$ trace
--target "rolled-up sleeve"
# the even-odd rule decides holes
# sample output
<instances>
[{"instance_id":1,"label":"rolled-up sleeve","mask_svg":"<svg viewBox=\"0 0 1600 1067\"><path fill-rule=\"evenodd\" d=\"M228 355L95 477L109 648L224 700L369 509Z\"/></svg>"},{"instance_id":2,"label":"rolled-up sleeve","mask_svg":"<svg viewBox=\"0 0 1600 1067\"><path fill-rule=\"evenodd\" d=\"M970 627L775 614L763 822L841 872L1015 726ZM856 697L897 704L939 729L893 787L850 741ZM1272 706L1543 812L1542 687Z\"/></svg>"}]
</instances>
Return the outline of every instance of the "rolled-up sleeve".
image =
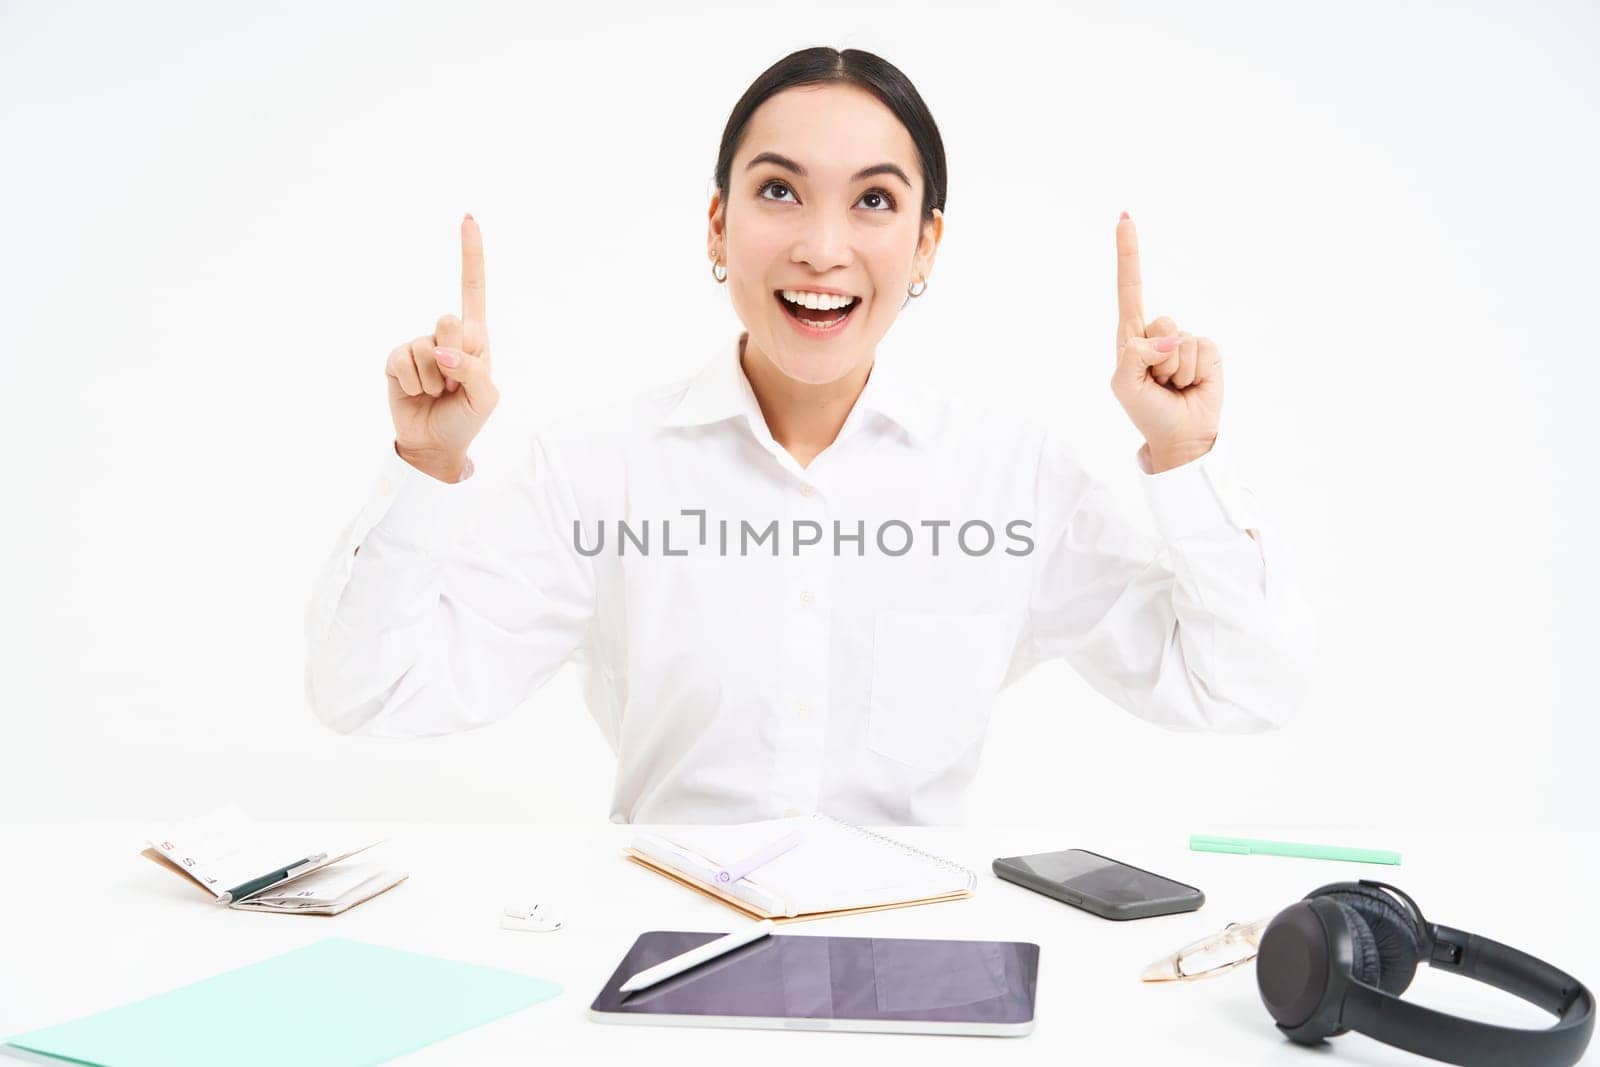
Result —
<instances>
[{"instance_id":1,"label":"rolled-up sleeve","mask_svg":"<svg viewBox=\"0 0 1600 1067\"><path fill-rule=\"evenodd\" d=\"M307 613L306 695L317 718L338 732L395 737L433 736L481 727L504 716L547 680L580 646L593 615L594 586L591 562L575 551L571 537L578 504L550 443L536 435L510 476L491 481L482 471L449 485L413 468L390 449L367 503L346 529L320 573Z\"/></svg>"},{"instance_id":2,"label":"rolled-up sleeve","mask_svg":"<svg viewBox=\"0 0 1600 1067\"><path fill-rule=\"evenodd\" d=\"M1041 533L1028 616L1008 681L1044 659L1065 658L1093 688L1133 714L1170 729L1252 733L1281 726L1302 703L1315 658L1312 618L1290 571L1289 557L1254 493L1237 479L1222 439L1206 456L1158 474L1151 474L1146 451L1140 451L1141 479L1160 537L1152 537L1135 527L1119 509L1108 488L1088 475L1061 443L1047 436L1040 456L1036 524Z\"/></svg>"}]
</instances>

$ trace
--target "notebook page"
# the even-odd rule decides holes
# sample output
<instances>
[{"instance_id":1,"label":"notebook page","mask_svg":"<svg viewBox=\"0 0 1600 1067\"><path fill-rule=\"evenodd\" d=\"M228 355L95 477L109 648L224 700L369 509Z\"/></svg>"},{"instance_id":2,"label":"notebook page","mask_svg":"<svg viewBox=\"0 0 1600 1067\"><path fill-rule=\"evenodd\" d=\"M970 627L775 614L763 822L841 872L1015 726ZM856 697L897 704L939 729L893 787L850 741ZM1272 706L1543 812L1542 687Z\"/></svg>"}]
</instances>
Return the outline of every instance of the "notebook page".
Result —
<instances>
[{"instance_id":1,"label":"notebook page","mask_svg":"<svg viewBox=\"0 0 1600 1067\"><path fill-rule=\"evenodd\" d=\"M760 867L745 880L754 886L779 896L796 912L805 913L896 902L957 892L971 888L973 876L966 870L873 838L847 825L822 816L803 816L728 826L683 826L661 832L659 836L706 858L717 866L733 865L793 831L805 835L799 846Z\"/></svg>"},{"instance_id":2,"label":"notebook page","mask_svg":"<svg viewBox=\"0 0 1600 1067\"><path fill-rule=\"evenodd\" d=\"M229 804L206 815L185 822L154 827L147 836L148 844L219 898L233 887L293 861L292 848L274 840L255 826L237 805Z\"/></svg>"},{"instance_id":3,"label":"notebook page","mask_svg":"<svg viewBox=\"0 0 1600 1067\"><path fill-rule=\"evenodd\" d=\"M676 844L664 837L651 834L637 834L631 843L633 850L693 881L710 885L715 882L717 867L686 847ZM773 893L752 884L749 880L742 879L734 884L718 887L724 892L744 902L760 912L771 915L791 915L797 913L787 902Z\"/></svg>"},{"instance_id":4,"label":"notebook page","mask_svg":"<svg viewBox=\"0 0 1600 1067\"><path fill-rule=\"evenodd\" d=\"M382 874L384 870L376 865L356 863L324 868L304 877L265 891L248 899L253 902L265 903L270 902L313 905L334 902L363 883Z\"/></svg>"},{"instance_id":5,"label":"notebook page","mask_svg":"<svg viewBox=\"0 0 1600 1067\"><path fill-rule=\"evenodd\" d=\"M405 873L365 866L352 884L350 879L345 878L340 868L334 868L322 873L339 875L339 883L328 885L317 891L315 897L298 897L285 893L252 897L230 905L236 909L281 913L329 915L338 914L386 891L408 878ZM343 890L335 895L336 888Z\"/></svg>"}]
</instances>

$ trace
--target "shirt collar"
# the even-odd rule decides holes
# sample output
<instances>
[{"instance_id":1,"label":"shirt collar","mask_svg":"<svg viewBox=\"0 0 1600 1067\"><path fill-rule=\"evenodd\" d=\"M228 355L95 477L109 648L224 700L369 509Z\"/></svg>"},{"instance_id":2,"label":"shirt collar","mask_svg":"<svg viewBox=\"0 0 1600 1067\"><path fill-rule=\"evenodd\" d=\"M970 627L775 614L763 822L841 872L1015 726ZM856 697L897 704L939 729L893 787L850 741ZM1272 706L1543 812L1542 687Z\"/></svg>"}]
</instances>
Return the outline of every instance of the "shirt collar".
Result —
<instances>
[{"instance_id":1,"label":"shirt collar","mask_svg":"<svg viewBox=\"0 0 1600 1067\"><path fill-rule=\"evenodd\" d=\"M739 415L752 419L754 425L764 424L759 405L739 362L741 335L735 337L731 345L720 345L715 354L689 382L688 386L665 418L666 425L681 427L707 425Z\"/></svg>"},{"instance_id":2,"label":"shirt collar","mask_svg":"<svg viewBox=\"0 0 1600 1067\"><path fill-rule=\"evenodd\" d=\"M754 393L739 363L742 333L720 348L691 381L664 421L667 426L683 427L707 425L743 414L758 434L765 430L765 421ZM893 357L887 361L880 355L876 357L869 377L841 430L841 437L860 422L863 412L880 415L904 429L915 441L926 442L932 435L934 411L925 392L904 376Z\"/></svg>"}]
</instances>

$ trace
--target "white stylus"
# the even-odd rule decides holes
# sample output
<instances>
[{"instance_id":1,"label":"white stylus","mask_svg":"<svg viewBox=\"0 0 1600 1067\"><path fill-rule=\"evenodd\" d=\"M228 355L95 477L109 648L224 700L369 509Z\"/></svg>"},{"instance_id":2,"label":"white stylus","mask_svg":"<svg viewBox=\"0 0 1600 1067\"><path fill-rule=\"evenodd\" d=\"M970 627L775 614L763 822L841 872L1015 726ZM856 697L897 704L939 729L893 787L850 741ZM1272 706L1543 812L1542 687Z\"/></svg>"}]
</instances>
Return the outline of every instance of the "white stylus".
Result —
<instances>
[{"instance_id":1,"label":"white stylus","mask_svg":"<svg viewBox=\"0 0 1600 1067\"><path fill-rule=\"evenodd\" d=\"M770 934L775 924L769 919L764 919L747 928L713 940L641 971L626 980L619 988L619 992L625 994L653 985L709 960L751 943Z\"/></svg>"}]
</instances>

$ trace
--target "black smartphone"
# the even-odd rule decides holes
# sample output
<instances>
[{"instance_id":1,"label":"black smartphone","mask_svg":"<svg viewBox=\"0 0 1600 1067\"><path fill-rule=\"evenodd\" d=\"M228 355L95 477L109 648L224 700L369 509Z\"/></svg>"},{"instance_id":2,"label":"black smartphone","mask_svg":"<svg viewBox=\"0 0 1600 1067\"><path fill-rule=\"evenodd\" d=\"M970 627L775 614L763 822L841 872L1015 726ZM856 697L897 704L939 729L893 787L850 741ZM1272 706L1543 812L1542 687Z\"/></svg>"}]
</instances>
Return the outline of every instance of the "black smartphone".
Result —
<instances>
[{"instance_id":1,"label":"black smartphone","mask_svg":"<svg viewBox=\"0 0 1600 1067\"><path fill-rule=\"evenodd\" d=\"M1205 894L1197 888L1083 849L1061 851L993 860L993 871L998 877L1109 919L1122 920L1193 911L1203 906Z\"/></svg>"}]
</instances>

